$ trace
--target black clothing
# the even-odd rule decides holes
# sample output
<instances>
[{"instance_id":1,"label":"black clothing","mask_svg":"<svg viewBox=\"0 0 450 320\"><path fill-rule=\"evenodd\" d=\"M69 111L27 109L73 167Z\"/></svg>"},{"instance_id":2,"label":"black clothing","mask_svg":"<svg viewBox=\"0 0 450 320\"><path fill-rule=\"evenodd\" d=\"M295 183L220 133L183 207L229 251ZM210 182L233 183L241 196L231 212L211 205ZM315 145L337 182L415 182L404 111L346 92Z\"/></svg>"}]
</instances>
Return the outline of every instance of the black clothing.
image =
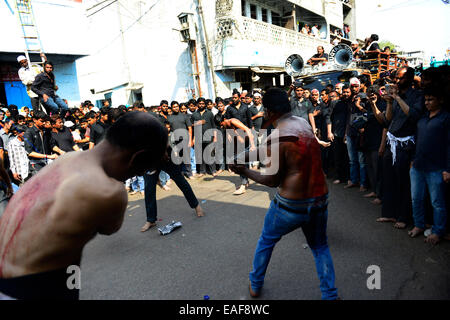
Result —
<instances>
[{"instance_id":1,"label":"black clothing","mask_svg":"<svg viewBox=\"0 0 450 320\"><path fill-rule=\"evenodd\" d=\"M450 172L450 115L447 111L441 110L440 112L431 118L429 118L429 114L421 118L417 124L416 145L416 149L413 167L422 171L445 171Z\"/></svg>"},{"instance_id":2,"label":"black clothing","mask_svg":"<svg viewBox=\"0 0 450 320\"><path fill-rule=\"evenodd\" d=\"M170 128L171 132L172 132L178 129L188 129L188 127L192 126L192 121L191 123L190 117L183 113L179 113L177 114L169 115L167 119L170 125Z\"/></svg>"},{"instance_id":3,"label":"black clothing","mask_svg":"<svg viewBox=\"0 0 450 320\"><path fill-rule=\"evenodd\" d=\"M314 117L316 127L319 131L319 135L318 136L320 140L324 141L328 141L328 136L327 125L332 123L331 122L331 113L332 111L329 105L323 102L321 102L316 106L316 110L320 110L320 113Z\"/></svg>"},{"instance_id":4,"label":"black clothing","mask_svg":"<svg viewBox=\"0 0 450 320\"><path fill-rule=\"evenodd\" d=\"M309 113L313 113L314 109L311 102L307 99L303 99L303 101L299 101L298 97L294 96L295 97L291 97L290 101L291 107L291 111L292 115L300 117L304 119L309 122L309 116L308 118Z\"/></svg>"},{"instance_id":5,"label":"black clothing","mask_svg":"<svg viewBox=\"0 0 450 320\"><path fill-rule=\"evenodd\" d=\"M363 147L364 151L378 151L380 146L382 137L383 127L377 120L374 115L371 108L368 107L367 117L367 121L364 127L363 140ZM377 101L377 107L381 112L385 112L386 104L384 100L380 100L382 101Z\"/></svg>"},{"instance_id":6,"label":"black clothing","mask_svg":"<svg viewBox=\"0 0 450 320\"><path fill-rule=\"evenodd\" d=\"M363 111L359 110L354 101L350 101L349 105L350 107L350 119L349 126L347 131L347 135L350 137L357 137L359 134L359 126L355 126L357 121L356 120L361 118L360 115L365 115L365 117L367 117L367 113ZM366 102L367 96L363 93L358 93L360 94L356 95L361 97L360 105L363 109L368 110L368 108Z\"/></svg>"},{"instance_id":7,"label":"black clothing","mask_svg":"<svg viewBox=\"0 0 450 320\"><path fill-rule=\"evenodd\" d=\"M54 78L52 79L46 72L42 72L36 76L34 81L32 85L31 86L31 90L35 93L40 97L42 97L44 93L45 94L53 98L56 96L54 88L55 87L55 83Z\"/></svg>"},{"instance_id":8,"label":"black clothing","mask_svg":"<svg viewBox=\"0 0 450 320\"><path fill-rule=\"evenodd\" d=\"M349 161L347 147L344 142L344 138L336 136L334 141L332 144L332 151L335 168L335 175L336 179L346 183L349 176Z\"/></svg>"},{"instance_id":9,"label":"black clothing","mask_svg":"<svg viewBox=\"0 0 450 320\"><path fill-rule=\"evenodd\" d=\"M74 147L75 143L71 132L69 128L65 127L60 131L56 132L52 132L52 137L55 141L56 142L56 146L63 151L67 152L74 151L73 147Z\"/></svg>"},{"instance_id":10,"label":"black clothing","mask_svg":"<svg viewBox=\"0 0 450 320\"><path fill-rule=\"evenodd\" d=\"M98 121L93 125L92 126L90 132L90 142L92 142L96 145L101 142L104 138L106 134L106 131L109 127L109 125L100 121Z\"/></svg>"},{"instance_id":11,"label":"black clothing","mask_svg":"<svg viewBox=\"0 0 450 320\"><path fill-rule=\"evenodd\" d=\"M261 128L263 123L264 117L259 117L253 120L252 120L254 127L257 132L259 132ZM249 108L251 116L252 117L256 115L260 112L264 112L264 108L261 104L261 108L259 112L257 108L255 105L253 105Z\"/></svg>"},{"instance_id":12,"label":"black clothing","mask_svg":"<svg viewBox=\"0 0 450 320\"><path fill-rule=\"evenodd\" d=\"M226 119L235 118L241 121L244 125L250 129L255 125L253 125L253 121L251 119L252 115L249 109L248 105L241 103L241 104L238 110L235 105L231 105L229 106L226 111Z\"/></svg>"},{"instance_id":13,"label":"black clothing","mask_svg":"<svg viewBox=\"0 0 450 320\"><path fill-rule=\"evenodd\" d=\"M424 97L421 91L409 87L405 94L401 94L400 96L406 103L410 107L408 116L404 113L396 100L394 100L392 108L393 114L392 120L390 122L388 131L396 137L401 138L401 137L414 136L416 131L417 121L420 119L424 112Z\"/></svg>"},{"instance_id":14,"label":"black clothing","mask_svg":"<svg viewBox=\"0 0 450 320\"><path fill-rule=\"evenodd\" d=\"M24 300L79 300L79 289L69 289L67 285L68 277L71 275L67 273L67 268L61 268L61 269L31 274L18 277L2 279L0 277L0 292L13 298Z\"/></svg>"},{"instance_id":15,"label":"black clothing","mask_svg":"<svg viewBox=\"0 0 450 320\"><path fill-rule=\"evenodd\" d=\"M24 142L25 140L24 146L27 153L28 154L32 152L36 152L42 154L52 154L52 144L47 142L49 140L45 138L49 136L49 135L44 132L41 134L40 130L35 126L33 126L26 131L24 135ZM51 133L50 137L51 139Z\"/></svg>"},{"instance_id":16,"label":"black clothing","mask_svg":"<svg viewBox=\"0 0 450 320\"><path fill-rule=\"evenodd\" d=\"M328 55L327 53L323 53L321 56L319 53L314 54L311 58L311 59L314 58L325 58L327 62L328 60ZM320 63L324 63L323 62L311 61L311 65L316 65Z\"/></svg>"},{"instance_id":17,"label":"black clothing","mask_svg":"<svg viewBox=\"0 0 450 320\"><path fill-rule=\"evenodd\" d=\"M350 100L338 100L332 109L331 120L332 124L332 128L333 134L337 137L343 138L346 133L349 115L349 106Z\"/></svg>"},{"instance_id":18,"label":"black clothing","mask_svg":"<svg viewBox=\"0 0 450 320\"><path fill-rule=\"evenodd\" d=\"M202 135L204 135L207 130L212 129L216 127L214 121L214 116L210 110L205 109L202 115L199 111L195 111L197 112L193 113L191 119L194 126L195 128L195 122L203 120L205 120L205 123L201 125L202 131ZM212 136L209 140L209 141L202 138L203 143L204 142L208 142L208 143L212 141ZM194 128L194 135L196 130Z\"/></svg>"},{"instance_id":19,"label":"black clothing","mask_svg":"<svg viewBox=\"0 0 450 320\"><path fill-rule=\"evenodd\" d=\"M392 154L388 143L384 152L382 169L383 173L382 182L383 199L382 210L382 217L393 218L400 222L408 223L412 218L411 188L410 181L410 165L414 151L414 142L410 141L402 145L397 144L396 151L396 161L394 165L392 163Z\"/></svg>"},{"instance_id":20,"label":"black clothing","mask_svg":"<svg viewBox=\"0 0 450 320\"><path fill-rule=\"evenodd\" d=\"M372 51L381 50L378 43L376 42L372 42L369 47L367 51Z\"/></svg>"}]
</instances>

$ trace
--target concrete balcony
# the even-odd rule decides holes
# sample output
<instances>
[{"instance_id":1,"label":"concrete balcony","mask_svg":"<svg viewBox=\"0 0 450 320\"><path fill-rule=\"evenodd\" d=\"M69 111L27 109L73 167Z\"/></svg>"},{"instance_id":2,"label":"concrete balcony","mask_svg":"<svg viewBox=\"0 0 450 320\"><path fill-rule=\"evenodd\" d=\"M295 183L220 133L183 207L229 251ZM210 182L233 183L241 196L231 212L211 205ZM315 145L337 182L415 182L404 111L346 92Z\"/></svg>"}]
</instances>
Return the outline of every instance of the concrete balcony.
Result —
<instances>
[{"instance_id":1,"label":"concrete balcony","mask_svg":"<svg viewBox=\"0 0 450 320\"><path fill-rule=\"evenodd\" d=\"M305 61L317 52L317 46L324 46L326 53L331 49L331 45L327 39L321 39L310 36L285 28L261 21L241 16L237 17L227 17L216 19L216 30L215 41L213 51L215 70L228 69L236 69L254 67L284 68L285 61L289 55L296 53L301 55Z\"/></svg>"}]
</instances>

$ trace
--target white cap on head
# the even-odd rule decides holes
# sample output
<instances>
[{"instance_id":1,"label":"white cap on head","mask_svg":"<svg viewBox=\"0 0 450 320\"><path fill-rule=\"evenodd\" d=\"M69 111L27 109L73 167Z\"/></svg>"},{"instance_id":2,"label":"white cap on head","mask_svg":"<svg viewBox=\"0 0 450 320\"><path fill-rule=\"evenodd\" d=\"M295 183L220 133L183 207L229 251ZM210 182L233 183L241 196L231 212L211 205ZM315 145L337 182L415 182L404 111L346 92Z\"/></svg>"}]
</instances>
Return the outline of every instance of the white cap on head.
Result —
<instances>
[{"instance_id":1,"label":"white cap on head","mask_svg":"<svg viewBox=\"0 0 450 320\"><path fill-rule=\"evenodd\" d=\"M19 112L19 115L26 117L28 115L24 112L23 111Z\"/></svg>"},{"instance_id":2,"label":"white cap on head","mask_svg":"<svg viewBox=\"0 0 450 320\"><path fill-rule=\"evenodd\" d=\"M23 60L27 60L27 58L23 55L21 55L17 57L17 61L19 62Z\"/></svg>"},{"instance_id":3,"label":"white cap on head","mask_svg":"<svg viewBox=\"0 0 450 320\"><path fill-rule=\"evenodd\" d=\"M67 121L64 123L64 127L65 126L69 128L75 125L74 124L72 121Z\"/></svg>"},{"instance_id":4,"label":"white cap on head","mask_svg":"<svg viewBox=\"0 0 450 320\"><path fill-rule=\"evenodd\" d=\"M258 92L256 92L256 94L255 92L253 96L256 97L261 97L261 94Z\"/></svg>"},{"instance_id":5,"label":"white cap on head","mask_svg":"<svg viewBox=\"0 0 450 320\"><path fill-rule=\"evenodd\" d=\"M356 85L360 86L360 80L358 78L354 77L350 79L350 85Z\"/></svg>"}]
</instances>

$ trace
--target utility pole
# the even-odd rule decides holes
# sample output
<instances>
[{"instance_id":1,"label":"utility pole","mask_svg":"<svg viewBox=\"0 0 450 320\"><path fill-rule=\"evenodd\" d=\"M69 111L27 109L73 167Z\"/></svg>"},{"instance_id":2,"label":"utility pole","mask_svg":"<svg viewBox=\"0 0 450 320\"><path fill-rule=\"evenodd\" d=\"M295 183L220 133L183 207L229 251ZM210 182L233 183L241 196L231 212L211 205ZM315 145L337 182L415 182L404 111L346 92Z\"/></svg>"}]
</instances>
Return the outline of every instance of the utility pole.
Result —
<instances>
[{"instance_id":1,"label":"utility pole","mask_svg":"<svg viewBox=\"0 0 450 320\"><path fill-rule=\"evenodd\" d=\"M211 77L212 77L214 93L215 97L214 98L218 96L216 80L215 75L214 67L211 55L209 43L205 21L202 7L201 0L197 0L198 2L198 9L200 16L202 24L202 27L204 31L205 40L206 44L207 55L209 68L211 72Z\"/></svg>"},{"instance_id":2,"label":"utility pole","mask_svg":"<svg viewBox=\"0 0 450 320\"><path fill-rule=\"evenodd\" d=\"M131 75L129 65L127 59L126 48L124 34L120 9L120 4L121 3L117 2L117 11L119 22L120 31L121 39L121 43L123 59L123 63L127 73L127 78L129 85L131 81Z\"/></svg>"}]
</instances>

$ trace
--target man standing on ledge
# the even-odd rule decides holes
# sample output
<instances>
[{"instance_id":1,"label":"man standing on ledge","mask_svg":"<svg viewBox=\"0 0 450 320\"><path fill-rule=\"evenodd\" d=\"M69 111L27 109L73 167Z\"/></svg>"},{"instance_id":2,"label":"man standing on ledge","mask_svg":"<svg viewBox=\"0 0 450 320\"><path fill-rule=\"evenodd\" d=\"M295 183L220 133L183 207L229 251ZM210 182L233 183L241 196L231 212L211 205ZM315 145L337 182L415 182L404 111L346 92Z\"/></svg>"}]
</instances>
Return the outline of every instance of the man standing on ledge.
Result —
<instances>
[{"instance_id":1,"label":"man standing on ledge","mask_svg":"<svg viewBox=\"0 0 450 320\"><path fill-rule=\"evenodd\" d=\"M98 234L111 235L119 230L122 224L127 204L127 194L123 182L130 177L142 175L149 170L154 170L165 155L167 146L167 131L154 116L141 112L130 112L121 117L109 128L105 139L93 149L88 151L68 153L44 168L35 176L25 183L13 197L0 221L0 300L2 294L16 299L79 299L79 288L68 289L68 268L80 264L83 247ZM96 183L85 183L90 180Z\"/></svg>"},{"instance_id":2,"label":"man standing on ledge","mask_svg":"<svg viewBox=\"0 0 450 320\"><path fill-rule=\"evenodd\" d=\"M301 227L314 256L323 300L338 300L333 263L327 243L326 229L327 221L328 189L322 168L320 146L310 126L306 120L292 115L288 96L282 89L272 88L267 91L263 98L263 104L267 112L268 123L273 123L276 130L267 138L267 144L278 144L278 154L271 154L269 147L267 154L270 160L268 171L272 165L279 168L276 173L266 175L249 169L243 165L230 165L231 170L270 187L278 187L278 191L267 212L262 233L257 245L253 262L253 269L250 273L250 282L249 289L251 297L258 297L263 286L265 275L275 244L285 235Z\"/></svg>"}]
</instances>

